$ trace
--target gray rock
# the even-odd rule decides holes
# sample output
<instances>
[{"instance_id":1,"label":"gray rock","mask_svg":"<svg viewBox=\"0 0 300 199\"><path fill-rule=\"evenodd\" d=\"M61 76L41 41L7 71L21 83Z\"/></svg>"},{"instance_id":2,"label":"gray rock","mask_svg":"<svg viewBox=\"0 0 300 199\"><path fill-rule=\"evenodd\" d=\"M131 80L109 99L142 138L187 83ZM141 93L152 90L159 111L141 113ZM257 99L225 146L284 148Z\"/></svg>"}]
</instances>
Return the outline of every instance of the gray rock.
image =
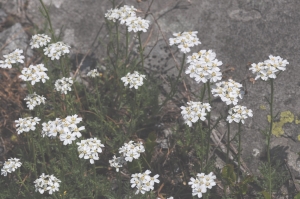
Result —
<instances>
[{"instance_id":1,"label":"gray rock","mask_svg":"<svg viewBox=\"0 0 300 199\"><path fill-rule=\"evenodd\" d=\"M32 51L28 45L29 41L28 35L26 33L23 29L20 23L16 23L16 24L9 28L5 30L0 33L0 46L2 46L3 50L1 51L2 55L4 55L10 53L16 49L22 49L25 55L25 51L28 57L33 55Z\"/></svg>"}]
</instances>

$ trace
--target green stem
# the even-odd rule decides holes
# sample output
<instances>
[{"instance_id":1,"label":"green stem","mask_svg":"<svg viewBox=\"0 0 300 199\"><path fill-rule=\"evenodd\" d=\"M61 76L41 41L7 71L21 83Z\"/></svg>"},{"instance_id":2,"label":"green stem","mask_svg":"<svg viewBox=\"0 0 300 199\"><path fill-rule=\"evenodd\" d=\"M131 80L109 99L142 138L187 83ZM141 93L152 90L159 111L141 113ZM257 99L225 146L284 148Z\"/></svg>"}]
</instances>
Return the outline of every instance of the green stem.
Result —
<instances>
[{"instance_id":1,"label":"green stem","mask_svg":"<svg viewBox=\"0 0 300 199\"><path fill-rule=\"evenodd\" d=\"M206 158L206 165L208 164L209 152L210 148L210 144L211 130L211 114L209 111L207 116L208 124L208 130L207 143ZM208 103L211 104L211 94L210 81L208 81L207 84L208 99Z\"/></svg>"},{"instance_id":2,"label":"green stem","mask_svg":"<svg viewBox=\"0 0 300 199\"><path fill-rule=\"evenodd\" d=\"M21 184L25 187L26 191L30 194L30 192L28 188L25 184L20 176L20 169L16 169L19 170L17 172L17 176Z\"/></svg>"},{"instance_id":3,"label":"green stem","mask_svg":"<svg viewBox=\"0 0 300 199\"><path fill-rule=\"evenodd\" d=\"M268 167L268 171L269 179L268 177L269 183L268 181L269 194L272 199L272 187L271 170L271 165L270 148L270 139L272 134L273 124L273 106L274 88L274 80L272 79L270 79L271 89L271 99L269 104L270 106L270 126L269 133L267 137L267 149Z\"/></svg>"},{"instance_id":4,"label":"green stem","mask_svg":"<svg viewBox=\"0 0 300 199\"><path fill-rule=\"evenodd\" d=\"M50 32L52 36L53 41L56 42L56 40L53 29L50 17L48 11L45 6L42 0L39 0L45 12L47 21L48 21L50 28Z\"/></svg>"},{"instance_id":5,"label":"green stem","mask_svg":"<svg viewBox=\"0 0 300 199\"><path fill-rule=\"evenodd\" d=\"M240 163L241 149L241 121L238 125L238 171L237 175L239 175L240 171ZM238 181L239 183L239 180Z\"/></svg>"},{"instance_id":6,"label":"green stem","mask_svg":"<svg viewBox=\"0 0 300 199\"><path fill-rule=\"evenodd\" d=\"M140 47L140 53L142 64L142 68L144 71L144 59L143 52L143 48L141 40L141 35L140 37L141 33L142 32L138 32L139 43Z\"/></svg>"},{"instance_id":7,"label":"green stem","mask_svg":"<svg viewBox=\"0 0 300 199\"><path fill-rule=\"evenodd\" d=\"M126 30L126 47L125 51L126 49L125 53L126 52L125 56L126 54L125 60L127 60L128 54L128 47L129 43L128 45L129 41L129 33L127 27Z\"/></svg>"},{"instance_id":8,"label":"green stem","mask_svg":"<svg viewBox=\"0 0 300 199\"><path fill-rule=\"evenodd\" d=\"M94 174L95 190L95 197L96 199L98 194L97 189L98 191L97 186L96 180L97 178L96 168L95 164L93 164Z\"/></svg>"},{"instance_id":9,"label":"green stem","mask_svg":"<svg viewBox=\"0 0 300 199\"><path fill-rule=\"evenodd\" d=\"M230 124L227 120L226 124L227 122L227 149L226 160L226 164L230 163L229 162L229 158L230 144ZM229 104L227 107L227 115L230 108Z\"/></svg>"},{"instance_id":10,"label":"green stem","mask_svg":"<svg viewBox=\"0 0 300 199\"><path fill-rule=\"evenodd\" d=\"M116 61L118 61L118 56L119 58L118 54L119 56L119 34L118 27L118 23L114 23L116 24L116 28L117 42L117 50Z\"/></svg>"}]
</instances>

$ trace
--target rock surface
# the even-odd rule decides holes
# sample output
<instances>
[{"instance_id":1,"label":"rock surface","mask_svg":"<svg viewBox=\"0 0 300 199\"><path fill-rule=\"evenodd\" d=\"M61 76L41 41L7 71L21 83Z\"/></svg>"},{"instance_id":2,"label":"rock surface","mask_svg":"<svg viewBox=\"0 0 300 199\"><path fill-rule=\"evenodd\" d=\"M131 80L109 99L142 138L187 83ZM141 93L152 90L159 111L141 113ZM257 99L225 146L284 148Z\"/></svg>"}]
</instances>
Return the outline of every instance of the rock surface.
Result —
<instances>
[{"instance_id":1,"label":"rock surface","mask_svg":"<svg viewBox=\"0 0 300 199\"><path fill-rule=\"evenodd\" d=\"M248 93L240 103L252 109L255 117L247 120L243 134L243 158L252 171L256 172L260 156L265 157L265 140L260 131L264 130L268 125L267 121L268 105L264 98L268 96L270 92L269 86L266 82L258 81L253 84L248 79L253 76L247 67L247 63L256 63L266 60L270 54L282 57L290 62L286 69L275 82L275 112L291 111L295 116L300 115L300 69L298 65L300 61L299 53L300 49L299 35L300 5L297 0L229 0L225 1L215 0L167 0L163 1L153 1L147 19L151 20L153 32L148 44L153 47L158 39L158 43L145 62L150 69L167 72L168 75L177 74L176 63L180 63L182 55L177 51L176 47L169 48L166 42L171 37L173 32L196 30L202 44L192 49L192 53L204 49L213 49L217 54L217 58L223 62L222 70L232 67L236 70L226 73L227 78L231 77L236 81L245 81ZM98 32L104 21L104 15L112 6L108 0L97 1L93 0L44 0L45 4L49 6L54 29L58 32L62 30L63 40L73 46L73 52L85 54L91 47L95 38L106 38L106 33L103 29L98 36ZM300 177L300 167L297 154L300 150L300 146L297 140L299 126L294 122L284 126L284 137L272 137L272 147L279 146L281 150L285 150L286 156L281 158L288 160L288 164L296 177ZM28 0L28 5L22 5L22 1L12 0L0 0L2 7L8 12L19 16L25 14L35 23L42 27L44 21L39 12L39 0ZM125 0L123 4L132 5L145 12L152 0L145 1L138 3L134 0ZM185 80L192 90L197 90L199 86L186 76ZM104 53L100 44L95 50L96 57L102 57ZM225 105L221 102L214 102L213 106L224 111ZM143 36L143 41L146 41L149 32ZM253 157L253 150L260 152ZM172 60L173 53L177 61Z\"/></svg>"}]
</instances>

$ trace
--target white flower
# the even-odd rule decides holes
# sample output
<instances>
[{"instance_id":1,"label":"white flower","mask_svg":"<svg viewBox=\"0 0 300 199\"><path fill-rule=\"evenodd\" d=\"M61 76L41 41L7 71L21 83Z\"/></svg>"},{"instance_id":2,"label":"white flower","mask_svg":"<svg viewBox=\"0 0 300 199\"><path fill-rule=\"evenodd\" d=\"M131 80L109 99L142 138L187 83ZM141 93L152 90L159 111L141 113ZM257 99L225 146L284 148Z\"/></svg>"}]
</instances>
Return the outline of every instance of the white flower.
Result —
<instances>
[{"instance_id":1,"label":"white flower","mask_svg":"<svg viewBox=\"0 0 300 199\"><path fill-rule=\"evenodd\" d=\"M245 106L237 105L228 110L228 115L226 121L228 121L230 124L232 121L236 121L234 122L238 123L242 122L244 125L244 119L248 118L253 116L252 110L251 109L247 109Z\"/></svg>"},{"instance_id":2,"label":"white flower","mask_svg":"<svg viewBox=\"0 0 300 199\"><path fill-rule=\"evenodd\" d=\"M140 157L140 153L145 152L145 149L141 142L135 143L133 141L129 141L131 142L126 143L120 148L119 149L119 153L124 157L126 161L132 162L133 159L138 159Z\"/></svg>"},{"instance_id":3,"label":"white flower","mask_svg":"<svg viewBox=\"0 0 300 199\"><path fill-rule=\"evenodd\" d=\"M7 176L7 173L11 173L15 171L17 168L21 167L22 163L18 161L20 160L16 158L11 158L4 162L3 168L1 170L1 175Z\"/></svg>"},{"instance_id":4,"label":"white flower","mask_svg":"<svg viewBox=\"0 0 300 199\"><path fill-rule=\"evenodd\" d=\"M192 123L196 123L199 119L203 121L205 120L206 112L210 112L211 108L210 104L208 103L206 103L196 102L191 101L186 103L189 105L187 107L183 106L179 107L182 109L181 113L186 124L190 127L192 126Z\"/></svg>"},{"instance_id":5,"label":"white flower","mask_svg":"<svg viewBox=\"0 0 300 199\"><path fill-rule=\"evenodd\" d=\"M42 195L45 191L49 191L49 194L52 194L54 192L59 191L59 184L61 181L54 176L52 175L45 175L43 172L42 174L39 178L34 181L35 186L35 190L36 192L39 191Z\"/></svg>"},{"instance_id":6,"label":"white flower","mask_svg":"<svg viewBox=\"0 0 300 199\"><path fill-rule=\"evenodd\" d=\"M57 59L58 61L60 58L60 57L70 52L69 50L70 46L67 45L62 42L56 42L58 43L53 43L48 45L48 47L44 48L44 54L51 58L51 60Z\"/></svg>"},{"instance_id":7,"label":"white flower","mask_svg":"<svg viewBox=\"0 0 300 199\"><path fill-rule=\"evenodd\" d=\"M145 75L142 75L140 74L136 71L135 70L133 74L128 73L126 76L125 76L120 79L124 82L124 86L127 86L129 83L129 88L135 87L133 88L138 89L138 87L143 85L143 79L145 79Z\"/></svg>"},{"instance_id":8,"label":"white flower","mask_svg":"<svg viewBox=\"0 0 300 199\"><path fill-rule=\"evenodd\" d=\"M142 32L147 32L147 30L149 27L149 25L150 21L143 19L139 17L131 16L133 17L129 17L126 21L126 26L128 27L128 31L131 32L131 31L135 32L144 31Z\"/></svg>"},{"instance_id":9,"label":"white flower","mask_svg":"<svg viewBox=\"0 0 300 199\"><path fill-rule=\"evenodd\" d=\"M116 168L116 171L119 172L119 168L122 167L122 166L126 161L123 156L119 157L117 157L114 155L112 160L109 160L110 166Z\"/></svg>"},{"instance_id":10,"label":"white flower","mask_svg":"<svg viewBox=\"0 0 300 199\"><path fill-rule=\"evenodd\" d=\"M82 157L85 159L90 159L90 163L93 164L94 164L94 160L99 160L98 153L102 153L102 148L100 148L105 146L102 143L101 145L101 140L99 140L96 138L90 138L86 140L81 140L80 144L79 142L76 143L78 146L79 157L82 158Z\"/></svg>"},{"instance_id":11,"label":"white flower","mask_svg":"<svg viewBox=\"0 0 300 199\"><path fill-rule=\"evenodd\" d=\"M30 45L32 49L35 48L39 48L45 46L50 42L51 38L48 36L44 34L36 34L38 35L33 35L31 40Z\"/></svg>"},{"instance_id":12,"label":"white flower","mask_svg":"<svg viewBox=\"0 0 300 199\"><path fill-rule=\"evenodd\" d=\"M256 75L255 80L259 79L260 78L263 80L267 81L270 78L274 79L278 76L276 76L276 72L286 70L286 65L290 63L286 60L283 60L280 56L276 56L270 55L268 60L263 61L265 62L260 62L257 64L253 63L249 69L250 71L251 69L252 73Z\"/></svg>"},{"instance_id":13,"label":"white flower","mask_svg":"<svg viewBox=\"0 0 300 199\"><path fill-rule=\"evenodd\" d=\"M45 72L49 70L45 67L44 68L44 64L39 64L35 66L33 65L31 65L27 68L24 67L21 72L23 74L18 77L20 78L24 81L31 81L32 86L33 85L37 82L40 82L40 79L44 84L47 78L48 80L49 78Z\"/></svg>"},{"instance_id":14,"label":"white flower","mask_svg":"<svg viewBox=\"0 0 300 199\"><path fill-rule=\"evenodd\" d=\"M68 78L64 77L61 79L56 80L55 85L55 87L56 91L60 91L62 95L63 93L66 94L67 94L67 91L71 91L71 86L73 85L73 81L71 77Z\"/></svg>"},{"instance_id":15,"label":"white flower","mask_svg":"<svg viewBox=\"0 0 300 199\"><path fill-rule=\"evenodd\" d=\"M226 82L224 81L216 83L216 85L214 85L212 90L211 91L214 97L220 97L222 101L229 105L231 104L236 105L238 101L238 96L241 100L242 98L241 89L239 89L243 86L240 83L236 82L231 79L230 79Z\"/></svg>"},{"instance_id":16,"label":"white flower","mask_svg":"<svg viewBox=\"0 0 300 199\"><path fill-rule=\"evenodd\" d=\"M22 55L23 51L24 50L17 49L11 53L7 55L2 56L6 59L4 61L0 60L0 68L12 68L12 64L20 63L24 63L23 59L24 59L26 58Z\"/></svg>"},{"instance_id":17,"label":"white flower","mask_svg":"<svg viewBox=\"0 0 300 199\"><path fill-rule=\"evenodd\" d=\"M147 192L154 189L154 183L158 183L160 182L158 179L159 175L158 174L152 177L149 174L152 172L148 170L147 169L144 173L140 173L132 174L131 177L132 177L130 181L131 185L132 188L136 187L137 189L138 190L134 193L137 194L140 192L143 194L146 192Z\"/></svg>"},{"instance_id":18,"label":"white flower","mask_svg":"<svg viewBox=\"0 0 300 199\"><path fill-rule=\"evenodd\" d=\"M23 100L27 101L26 103L28 108L30 109L28 110L33 110L35 106L42 104L42 103L45 104L45 100L46 98L42 96L38 95L35 92L32 94L27 95L25 99Z\"/></svg>"},{"instance_id":19,"label":"white flower","mask_svg":"<svg viewBox=\"0 0 300 199\"><path fill-rule=\"evenodd\" d=\"M190 182L188 184L191 186L192 190L192 194L193 196L197 195L199 197L197 198L202 198L202 194L207 192L207 189L210 189L217 184L215 182L216 177L212 172L207 175L206 175L203 173L198 173L196 178L191 177L190 180Z\"/></svg>"},{"instance_id":20,"label":"white flower","mask_svg":"<svg viewBox=\"0 0 300 199\"><path fill-rule=\"evenodd\" d=\"M87 76L95 78L95 77L100 76L100 73L96 70L98 69L96 69L89 71L87 74Z\"/></svg>"},{"instance_id":21,"label":"white flower","mask_svg":"<svg viewBox=\"0 0 300 199\"><path fill-rule=\"evenodd\" d=\"M35 125L39 123L40 119L36 117L35 118L31 117L28 117L24 118L19 118L19 120L15 120L16 125L18 134L20 134L24 132L29 132L30 130L34 131L36 129Z\"/></svg>"},{"instance_id":22,"label":"white flower","mask_svg":"<svg viewBox=\"0 0 300 199\"><path fill-rule=\"evenodd\" d=\"M173 36L175 36L175 38L170 38L169 41L171 46L173 45L177 45L180 50L184 53L190 52L190 47L197 46L195 45L201 44L201 43L197 37L196 34L199 32L195 31L190 31L192 32L173 33Z\"/></svg>"}]
</instances>

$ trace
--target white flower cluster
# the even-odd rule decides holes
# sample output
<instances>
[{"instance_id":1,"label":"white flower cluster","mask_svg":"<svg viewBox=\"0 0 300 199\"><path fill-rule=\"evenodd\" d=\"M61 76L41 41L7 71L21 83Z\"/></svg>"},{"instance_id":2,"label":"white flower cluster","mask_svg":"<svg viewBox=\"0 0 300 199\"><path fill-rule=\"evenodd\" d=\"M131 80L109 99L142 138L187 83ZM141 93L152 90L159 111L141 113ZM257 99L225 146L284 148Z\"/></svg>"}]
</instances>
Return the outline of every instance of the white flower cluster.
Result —
<instances>
[{"instance_id":1,"label":"white flower cluster","mask_svg":"<svg viewBox=\"0 0 300 199\"><path fill-rule=\"evenodd\" d=\"M209 103L207 103L195 102L191 101L186 103L189 105L187 107L183 106L181 106L181 110L182 109L181 113L186 124L190 127L192 126L192 123L196 123L199 119L203 121L207 118L205 116L207 115L206 111L209 112L211 111L211 107Z\"/></svg>"},{"instance_id":2,"label":"white flower cluster","mask_svg":"<svg viewBox=\"0 0 300 199\"><path fill-rule=\"evenodd\" d=\"M59 42L50 44L45 48L44 49L44 54L51 58L51 60L52 60L56 59L59 60L61 56L70 52L69 50L70 46L67 45L62 42Z\"/></svg>"},{"instance_id":3,"label":"white flower cluster","mask_svg":"<svg viewBox=\"0 0 300 199\"><path fill-rule=\"evenodd\" d=\"M253 114L251 109L247 109L245 106L237 105L228 110L229 115L227 117L226 122L227 120L230 124L233 121L237 123L238 123L242 122L244 125L244 120L249 117L253 117Z\"/></svg>"},{"instance_id":4,"label":"white flower cluster","mask_svg":"<svg viewBox=\"0 0 300 199\"><path fill-rule=\"evenodd\" d=\"M47 123L43 123L42 126L43 126L42 131L42 137L48 136L49 137L56 137L59 132L59 137L61 141L63 141L64 146L65 145L70 144L77 138L75 137L79 138L83 135L79 132L85 129L84 125L78 128L77 124L81 122L82 118L75 114L76 115L68 116L64 119L60 119L58 118L57 117L55 121L50 121Z\"/></svg>"},{"instance_id":5,"label":"white flower cluster","mask_svg":"<svg viewBox=\"0 0 300 199\"><path fill-rule=\"evenodd\" d=\"M81 139L81 143L77 142L79 155L79 158L90 159L90 163L93 164L94 164L94 160L99 160L98 153L102 153L102 151L101 147L105 147L103 146L105 145L101 144L101 140L99 140L96 138L88 138L90 139L82 140Z\"/></svg>"},{"instance_id":6,"label":"white flower cluster","mask_svg":"<svg viewBox=\"0 0 300 199\"><path fill-rule=\"evenodd\" d=\"M54 192L59 191L59 183L62 182L53 175L45 175L43 172L42 174L39 178L34 181L35 186L35 190L36 192L39 191L41 195L42 194L46 191L48 191L50 195L51 194Z\"/></svg>"},{"instance_id":7,"label":"white flower cluster","mask_svg":"<svg viewBox=\"0 0 300 199\"><path fill-rule=\"evenodd\" d=\"M16 49L15 51L9 54L2 56L6 59L4 61L0 60L0 67L3 68L12 68L12 64L19 63L24 63L23 59L26 58L22 55L23 51L24 50Z\"/></svg>"},{"instance_id":8,"label":"white flower cluster","mask_svg":"<svg viewBox=\"0 0 300 199\"><path fill-rule=\"evenodd\" d=\"M67 91L71 91L71 86L73 85L73 81L71 77L68 78L64 77L55 81L55 87L56 91L60 91L62 95L63 93L66 94L67 94Z\"/></svg>"},{"instance_id":9,"label":"white flower cluster","mask_svg":"<svg viewBox=\"0 0 300 199\"><path fill-rule=\"evenodd\" d=\"M27 101L26 103L28 108L30 109L28 110L33 110L35 106L42 104L42 103L45 104L45 102L46 98L42 96L38 95L35 92L32 94L27 95L25 99L23 100Z\"/></svg>"},{"instance_id":10,"label":"white flower cluster","mask_svg":"<svg viewBox=\"0 0 300 199\"><path fill-rule=\"evenodd\" d=\"M7 176L7 173L11 173L15 171L17 168L21 167L22 163L18 161L20 160L16 158L11 158L4 162L3 168L1 170L1 175Z\"/></svg>"},{"instance_id":11,"label":"white flower cluster","mask_svg":"<svg viewBox=\"0 0 300 199\"><path fill-rule=\"evenodd\" d=\"M257 64L253 63L251 68L249 68L252 72L252 73L256 75L255 80L259 79L260 78L263 80L267 81L270 78L274 79L276 78L276 74L275 73L279 71L285 71L287 63L288 64L290 63L286 60L284 60L279 56L274 56L270 55L268 60L263 61L265 62L260 62Z\"/></svg>"},{"instance_id":12,"label":"white flower cluster","mask_svg":"<svg viewBox=\"0 0 300 199\"><path fill-rule=\"evenodd\" d=\"M90 71L87 73L87 76L94 78L101 75L100 74L97 70L98 69L94 69Z\"/></svg>"},{"instance_id":13,"label":"white flower cluster","mask_svg":"<svg viewBox=\"0 0 300 199\"><path fill-rule=\"evenodd\" d=\"M142 143L143 142L134 143L134 141L129 141L129 142L124 144L120 149L119 147L119 153L122 155L119 157L114 156L112 160L109 160L110 166L116 168L116 171L119 172L119 168L127 161L131 162L134 160L132 159L137 159L140 157L140 153L145 152L145 149Z\"/></svg>"},{"instance_id":14,"label":"white flower cluster","mask_svg":"<svg viewBox=\"0 0 300 199\"><path fill-rule=\"evenodd\" d=\"M120 79L124 82L124 86L127 86L129 83L129 88L135 87L133 88L138 89L138 87L143 85L143 80L145 77L145 75L142 75L140 74L136 71L135 70L133 74L128 73L126 76L125 76Z\"/></svg>"},{"instance_id":15,"label":"white flower cluster","mask_svg":"<svg viewBox=\"0 0 300 199\"><path fill-rule=\"evenodd\" d=\"M31 49L35 48L39 48L45 46L49 43L51 39L48 35L42 34L35 34L37 35L33 35L30 43Z\"/></svg>"},{"instance_id":16,"label":"white flower cluster","mask_svg":"<svg viewBox=\"0 0 300 199\"><path fill-rule=\"evenodd\" d=\"M146 170L144 173L140 173L132 174L131 177L132 177L130 181L131 185L132 188L136 187L137 189L138 190L134 193L137 194L140 192L143 194L146 192L147 192L154 189L154 183L158 183L161 182L157 179L159 176L157 173L156 175L152 177L149 175L151 172L150 170Z\"/></svg>"},{"instance_id":17,"label":"white flower cluster","mask_svg":"<svg viewBox=\"0 0 300 199\"><path fill-rule=\"evenodd\" d=\"M191 187L193 190L192 189L192 194L193 196L197 195L199 199L200 198L202 197L202 194L207 192L207 189L210 189L217 184L215 182L216 177L212 172L207 175L206 175L203 173L198 173L196 179L192 177L190 178L190 182L188 183Z\"/></svg>"},{"instance_id":18,"label":"white flower cluster","mask_svg":"<svg viewBox=\"0 0 300 199\"><path fill-rule=\"evenodd\" d=\"M27 68L24 67L21 72L23 74L18 77L20 78L24 81L31 81L32 86L33 85L37 82L43 81L41 82L45 83L47 78L48 79L49 79L48 75L44 72L49 70L45 67L44 68L44 64L39 64L35 66L33 65L31 65Z\"/></svg>"},{"instance_id":19,"label":"white flower cluster","mask_svg":"<svg viewBox=\"0 0 300 199\"><path fill-rule=\"evenodd\" d=\"M189 31L191 32L187 32L173 33L173 36L177 37L175 38L171 38L169 39L170 45L171 46L175 44L176 45L177 45L180 50L184 53L190 52L190 47L197 46L195 45L201 44L201 43L197 37L196 34L199 32L197 31Z\"/></svg>"},{"instance_id":20,"label":"white flower cluster","mask_svg":"<svg viewBox=\"0 0 300 199\"><path fill-rule=\"evenodd\" d=\"M40 119L38 117L32 118L34 117L28 117L24 118L19 118L19 120L15 120L16 125L18 134L20 134L24 132L29 132L30 130L34 131L36 129L35 125L39 123Z\"/></svg>"},{"instance_id":21,"label":"white flower cluster","mask_svg":"<svg viewBox=\"0 0 300 199\"><path fill-rule=\"evenodd\" d=\"M211 82L216 82L222 79L222 72L221 74L220 69L221 68L217 67L222 65L222 62L215 59L216 57L216 53L211 50L205 51L207 50L202 50L197 53L193 53L192 56L188 56L187 59L187 63L191 63L190 64L185 72L185 73L190 75L190 77L195 79L199 84L201 82L206 83L209 79L210 81Z\"/></svg>"},{"instance_id":22,"label":"white flower cluster","mask_svg":"<svg viewBox=\"0 0 300 199\"><path fill-rule=\"evenodd\" d=\"M168 198L165 199L174 199L172 196ZM156 199L161 199L159 198L158 198Z\"/></svg>"},{"instance_id":23,"label":"white flower cluster","mask_svg":"<svg viewBox=\"0 0 300 199\"><path fill-rule=\"evenodd\" d=\"M218 97L219 96L223 102L224 102L228 105L232 104L235 105L236 105L238 101L238 96L241 100L242 98L241 89L239 89L243 86L240 83L236 82L231 79L229 79L228 82L223 81L221 82L216 83L216 84L212 90L213 91L211 91L214 97Z\"/></svg>"},{"instance_id":24,"label":"white flower cluster","mask_svg":"<svg viewBox=\"0 0 300 199\"><path fill-rule=\"evenodd\" d=\"M111 21L116 22L116 20L120 20L120 24L126 24L127 27L129 32L134 31L132 32L137 32L141 31L146 32L149 27L149 25L150 21L140 18L142 17L137 17L136 14L137 9L132 6L131 7L126 5L124 5L124 6L118 9L119 8L112 9L108 11L105 15L105 17L109 20L113 20Z\"/></svg>"}]
</instances>

